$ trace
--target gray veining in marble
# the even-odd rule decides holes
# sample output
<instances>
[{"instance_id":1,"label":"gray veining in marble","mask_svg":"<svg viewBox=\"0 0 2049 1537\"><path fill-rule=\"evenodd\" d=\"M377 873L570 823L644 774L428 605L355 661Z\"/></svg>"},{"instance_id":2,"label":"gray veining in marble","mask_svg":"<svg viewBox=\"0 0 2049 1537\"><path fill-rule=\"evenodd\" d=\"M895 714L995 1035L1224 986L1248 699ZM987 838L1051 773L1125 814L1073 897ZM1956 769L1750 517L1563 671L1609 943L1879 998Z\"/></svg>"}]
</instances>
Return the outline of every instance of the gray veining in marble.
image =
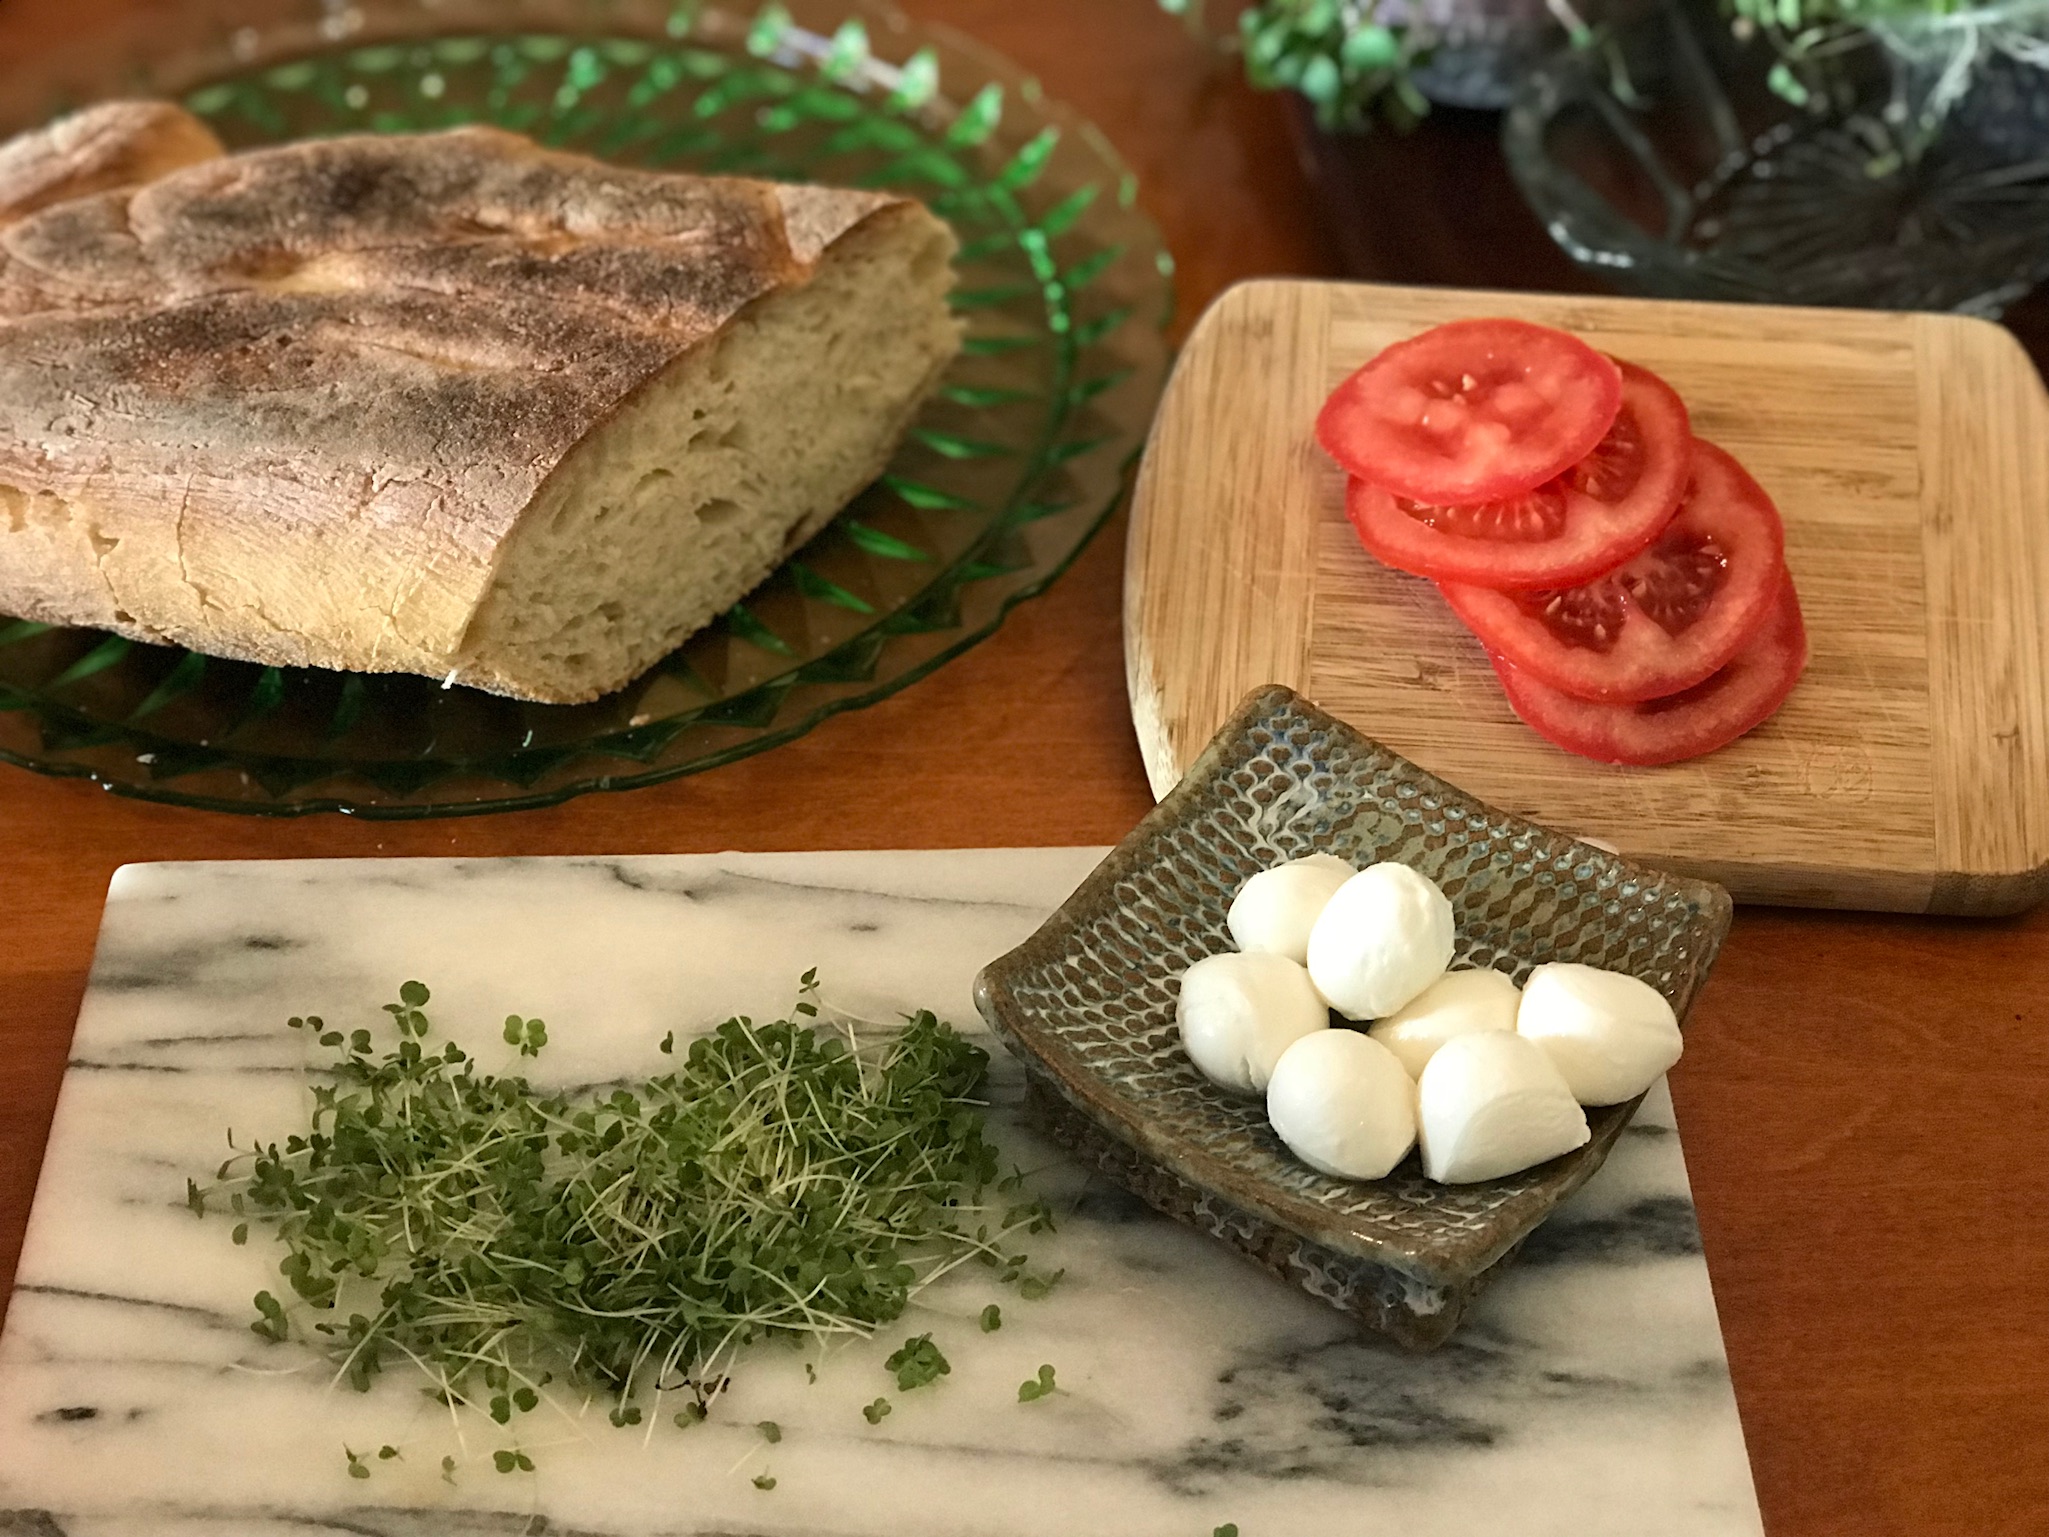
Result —
<instances>
[{"instance_id":1,"label":"gray veining in marble","mask_svg":"<svg viewBox=\"0 0 2049 1537\"><path fill-rule=\"evenodd\" d=\"M0 1532L49 1537L327 1537L1202 1537L1226 1521L1257 1537L1757 1537L1761 1530L1668 1097L1657 1090L1607 1166L1545 1229L1448 1347L1422 1358L1357 1335L1343 1318L1073 1169L1008 1118L1017 1075L999 1060L993 1087L999 1137L1065 1213L1060 1235L1033 1241L1034 1260L1068 1272L1043 1302L998 1292L979 1268L946 1281L883 1337L810 1353L774 1348L748 1359L708 1425L623 1432L572 1404L526 1423L536 1474L499 1476L487 1456L503 1435L482 1419L457 1438L443 1412L393 1372L368 1396L335 1387L311 1353L253 1336L249 1297L274 1280L275 1249L229 1244L225 1219L196 1220L183 1204L184 1180L219 1163L226 1127L282 1134L304 1117L303 1040L280 1025L296 1011L366 1026L407 976L432 985L435 1025L503 1068L513 1058L491 1025L513 1010L547 1019L552 1041L533 1076L574 1083L661 1072L660 1036L701 1030L732 1014L783 1015L802 970L820 967L830 1005L872 1019L926 1006L980 1035L969 991L976 968L1030 932L1090 868L1097 850L139 866L116 876L0 1352ZM954 1365L938 1386L898 1394L880 1362L904 1336L931 1329ZM365 1482L347 1477L342 1447L403 1449ZM1020 1405L1015 1388L1045 1361L1056 1365L1061 1393ZM989 1299L1003 1303L1004 1328L984 1336L975 1317ZM859 1412L879 1392L896 1411L872 1428ZM453 1486L439 1477L447 1453L466 1459ZM766 1418L784 1428L773 1447L753 1428Z\"/></svg>"}]
</instances>

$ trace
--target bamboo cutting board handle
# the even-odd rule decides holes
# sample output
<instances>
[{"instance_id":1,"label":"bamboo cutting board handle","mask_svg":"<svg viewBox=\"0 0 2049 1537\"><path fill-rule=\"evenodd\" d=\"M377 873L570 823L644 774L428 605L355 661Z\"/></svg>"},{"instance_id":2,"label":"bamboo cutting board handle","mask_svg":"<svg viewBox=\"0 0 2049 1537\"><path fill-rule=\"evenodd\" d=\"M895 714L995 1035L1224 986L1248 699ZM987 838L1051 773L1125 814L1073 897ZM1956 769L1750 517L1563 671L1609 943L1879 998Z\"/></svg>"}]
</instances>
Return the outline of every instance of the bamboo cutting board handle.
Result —
<instances>
[{"instance_id":1,"label":"bamboo cutting board handle","mask_svg":"<svg viewBox=\"0 0 2049 1537\"><path fill-rule=\"evenodd\" d=\"M1135 491L1124 588L1127 674L1134 722L1156 796L1170 787L1247 690L1283 682L1426 767L1503 808L1728 886L1741 901L1976 914L2015 912L2049 895L2049 395L2021 347L2003 328L1966 317L1262 281L1231 289L1197 324L1162 402ZM1809 671L1777 718L1726 749L1686 764L1644 770L1589 763L1554 749L1510 715L1483 655L1427 583L1380 567L1359 548L1342 513L1342 475L1312 440L1314 414L1334 384L1388 343L1446 319L1502 313L1562 327L1665 375L1688 401L1697 433L1735 452L1779 503L1813 649Z\"/></svg>"}]
</instances>

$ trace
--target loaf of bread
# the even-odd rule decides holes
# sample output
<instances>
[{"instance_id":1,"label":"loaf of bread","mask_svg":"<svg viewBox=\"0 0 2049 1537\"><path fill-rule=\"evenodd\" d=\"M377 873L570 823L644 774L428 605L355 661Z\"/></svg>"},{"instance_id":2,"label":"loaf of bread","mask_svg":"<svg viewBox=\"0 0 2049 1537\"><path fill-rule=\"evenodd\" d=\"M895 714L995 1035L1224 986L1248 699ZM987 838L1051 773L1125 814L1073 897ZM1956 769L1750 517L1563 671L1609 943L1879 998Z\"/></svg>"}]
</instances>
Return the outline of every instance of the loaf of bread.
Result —
<instances>
[{"instance_id":1,"label":"loaf of bread","mask_svg":"<svg viewBox=\"0 0 2049 1537\"><path fill-rule=\"evenodd\" d=\"M960 341L946 302L954 239L919 203L894 195L623 170L491 130L311 141L228 156L199 121L166 104L99 106L0 147L0 612L270 664L421 673L539 702L582 702L624 685L749 591L879 473Z\"/></svg>"}]
</instances>

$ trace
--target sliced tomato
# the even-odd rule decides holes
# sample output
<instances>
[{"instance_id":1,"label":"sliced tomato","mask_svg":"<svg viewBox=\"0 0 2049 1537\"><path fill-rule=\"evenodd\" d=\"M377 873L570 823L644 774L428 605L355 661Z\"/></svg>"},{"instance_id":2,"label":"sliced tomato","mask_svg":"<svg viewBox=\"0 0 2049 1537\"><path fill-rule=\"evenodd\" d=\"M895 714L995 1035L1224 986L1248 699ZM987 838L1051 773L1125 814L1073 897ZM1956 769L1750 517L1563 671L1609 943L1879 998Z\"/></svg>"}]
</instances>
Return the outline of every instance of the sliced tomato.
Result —
<instances>
[{"instance_id":1,"label":"sliced tomato","mask_svg":"<svg viewBox=\"0 0 2049 1537\"><path fill-rule=\"evenodd\" d=\"M1689 475L1691 435L1687 411L1677 393L1651 372L1623 362L1621 406L1610 428L1591 453L1560 476L1508 500L1474 506L1432 506L1355 479L1348 490L1347 512L1364 547L1384 564L1422 576L1498 588L1564 587L1582 583L1615 567L1650 543L1676 510Z\"/></svg>"},{"instance_id":2,"label":"sliced tomato","mask_svg":"<svg viewBox=\"0 0 2049 1537\"><path fill-rule=\"evenodd\" d=\"M1386 348L1339 386L1318 415L1317 435L1324 448L1351 474L1428 505L1451 506L1505 501L1552 479L1586 456L1609 430L1621 403L1621 375L1615 363L1568 333L1516 320L1480 319L1448 323Z\"/></svg>"},{"instance_id":3,"label":"sliced tomato","mask_svg":"<svg viewBox=\"0 0 2049 1537\"><path fill-rule=\"evenodd\" d=\"M1608 574L1576 587L1508 592L1468 584L1442 583L1446 600L1486 646L1538 680L1584 699L1623 702L1662 697L1698 684L1723 666L1767 620L1783 577L1783 527L1772 501L1731 456L1708 442L1695 441L1690 477L1678 511L1645 549Z\"/></svg>"},{"instance_id":4,"label":"sliced tomato","mask_svg":"<svg viewBox=\"0 0 2049 1537\"><path fill-rule=\"evenodd\" d=\"M1565 750L1600 761L1645 766L1676 762L1714 751L1750 731L1774 714L1794 687L1809 658L1802 614L1790 579L1782 578L1768 621L1734 657L1708 679L1669 697L1633 703L1604 703L1575 698L1531 676L1501 656L1492 655L1496 672L1517 715L1545 738Z\"/></svg>"}]
</instances>

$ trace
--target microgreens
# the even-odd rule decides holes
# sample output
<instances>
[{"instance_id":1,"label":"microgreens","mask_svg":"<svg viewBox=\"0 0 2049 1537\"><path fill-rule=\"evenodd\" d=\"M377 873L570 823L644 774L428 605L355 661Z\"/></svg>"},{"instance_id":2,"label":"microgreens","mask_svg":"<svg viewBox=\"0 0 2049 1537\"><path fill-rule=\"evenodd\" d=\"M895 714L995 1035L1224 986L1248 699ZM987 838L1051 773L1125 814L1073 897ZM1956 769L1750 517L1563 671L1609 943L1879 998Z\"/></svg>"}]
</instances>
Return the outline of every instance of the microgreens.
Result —
<instances>
[{"instance_id":1,"label":"microgreens","mask_svg":"<svg viewBox=\"0 0 2049 1537\"><path fill-rule=\"evenodd\" d=\"M1018 1390L1018 1402L1030 1402L1048 1396L1056 1391L1055 1368L1050 1364L1041 1364L1035 1380L1029 1380L1021 1384Z\"/></svg>"},{"instance_id":2,"label":"microgreens","mask_svg":"<svg viewBox=\"0 0 2049 1537\"><path fill-rule=\"evenodd\" d=\"M994 1333L1002 1327L1001 1310L997 1304L992 1303L985 1306L980 1316L980 1327L983 1333Z\"/></svg>"},{"instance_id":3,"label":"microgreens","mask_svg":"<svg viewBox=\"0 0 2049 1537\"><path fill-rule=\"evenodd\" d=\"M930 1333L909 1339L885 1361L885 1369L895 1374L899 1391L907 1391L930 1384L951 1371L950 1363L933 1342Z\"/></svg>"},{"instance_id":4,"label":"microgreens","mask_svg":"<svg viewBox=\"0 0 2049 1537\"><path fill-rule=\"evenodd\" d=\"M817 1022L816 974L806 974L793 1019L761 1024L740 1017L689 1043L672 1072L642 1084L544 1093L519 1077L489 1075L455 1044L429 1049L428 988L409 981L386 1009L399 1040L379 1055L373 1032L329 1030L317 1015L291 1019L335 1055L316 1078L309 1129L231 1156L209 1190L188 1181L187 1204L203 1217L213 1196L273 1229L286 1250L278 1267L300 1312L261 1291L251 1329L268 1341L313 1337L349 1384L365 1391L389 1364L412 1362L450 1412L472 1405L503 1426L539 1407L551 1370L612 1399L609 1419L621 1428L642 1422L641 1396L687 1395L675 1425L698 1424L728 1381L722 1368L741 1347L762 1338L868 1334L898 1317L921 1289L968 1258L992 1263L1033 1296L1059 1278L1030 1277L1006 1241L1051 1225L1043 1203L984 1207L999 1180L977 1100L987 1054L925 1011L881 1039ZM888 1363L906 1391L950 1370L928 1335L911 1339ZM528 1058L548 1041L543 1021L510 1015L502 1038ZM512 1447L492 1454L499 1472L531 1471L529 1454ZM864 1411L873 1424L890 1410L881 1398ZM351 1476L368 1476L362 1457L349 1453Z\"/></svg>"},{"instance_id":5,"label":"microgreens","mask_svg":"<svg viewBox=\"0 0 2049 1537\"><path fill-rule=\"evenodd\" d=\"M1064 1276L1064 1268L1047 1275L1024 1275L1018 1284L1019 1295L1026 1300L1040 1300L1047 1296Z\"/></svg>"}]
</instances>

